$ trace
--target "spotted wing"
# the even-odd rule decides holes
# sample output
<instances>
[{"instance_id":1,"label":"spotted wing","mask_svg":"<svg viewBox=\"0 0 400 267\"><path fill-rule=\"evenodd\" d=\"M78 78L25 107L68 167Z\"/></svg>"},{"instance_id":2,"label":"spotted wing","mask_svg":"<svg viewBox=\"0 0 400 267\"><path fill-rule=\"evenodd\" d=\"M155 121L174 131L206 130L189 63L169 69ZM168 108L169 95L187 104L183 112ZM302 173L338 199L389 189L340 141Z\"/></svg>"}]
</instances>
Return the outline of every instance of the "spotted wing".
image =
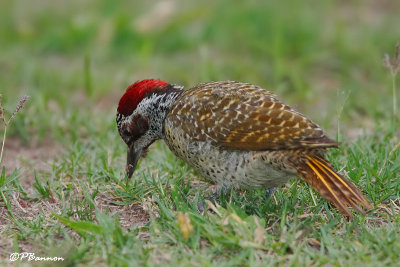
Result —
<instances>
[{"instance_id":1,"label":"spotted wing","mask_svg":"<svg viewBox=\"0 0 400 267\"><path fill-rule=\"evenodd\" d=\"M220 82L203 83L184 92L178 99L167 117L174 127L181 127L183 131L191 141L210 141L225 148L239 150L261 150L290 149L306 147L333 147L339 144L327 138L321 128L301 114L278 100L271 92L254 85L230 81Z\"/></svg>"}]
</instances>

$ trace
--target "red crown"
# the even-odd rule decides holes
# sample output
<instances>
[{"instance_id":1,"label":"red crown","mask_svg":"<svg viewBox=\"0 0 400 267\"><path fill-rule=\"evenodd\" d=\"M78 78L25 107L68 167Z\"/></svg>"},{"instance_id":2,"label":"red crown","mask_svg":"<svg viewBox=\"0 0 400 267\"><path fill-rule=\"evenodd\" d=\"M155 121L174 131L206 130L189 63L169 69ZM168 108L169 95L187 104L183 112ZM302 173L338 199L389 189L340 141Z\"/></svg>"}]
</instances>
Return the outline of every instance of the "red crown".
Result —
<instances>
[{"instance_id":1,"label":"red crown","mask_svg":"<svg viewBox=\"0 0 400 267\"><path fill-rule=\"evenodd\" d=\"M168 84L167 82L160 80L146 79L141 81L137 81L128 87L124 95L120 99L117 111L125 116L131 115L136 108L139 103L145 96L149 92L151 92L157 89L161 89L165 88Z\"/></svg>"}]
</instances>

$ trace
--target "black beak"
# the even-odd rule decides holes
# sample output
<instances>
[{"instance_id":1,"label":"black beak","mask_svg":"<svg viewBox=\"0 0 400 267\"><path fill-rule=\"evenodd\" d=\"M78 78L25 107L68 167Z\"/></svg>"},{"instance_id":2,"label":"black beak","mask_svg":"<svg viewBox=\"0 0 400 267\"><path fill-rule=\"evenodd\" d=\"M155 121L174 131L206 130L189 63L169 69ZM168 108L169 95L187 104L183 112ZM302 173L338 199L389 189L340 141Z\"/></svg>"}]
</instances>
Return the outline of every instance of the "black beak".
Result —
<instances>
[{"instance_id":1,"label":"black beak","mask_svg":"<svg viewBox=\"0 0 400 267\"><path fill-rule=\"evenodd\" d=\"M132 145L128 148L127 157L126 173L129 179L132 175L137 165L139 159L142 153L142 149L135 150L134 145Z\"/></svg>"}]
</instances>

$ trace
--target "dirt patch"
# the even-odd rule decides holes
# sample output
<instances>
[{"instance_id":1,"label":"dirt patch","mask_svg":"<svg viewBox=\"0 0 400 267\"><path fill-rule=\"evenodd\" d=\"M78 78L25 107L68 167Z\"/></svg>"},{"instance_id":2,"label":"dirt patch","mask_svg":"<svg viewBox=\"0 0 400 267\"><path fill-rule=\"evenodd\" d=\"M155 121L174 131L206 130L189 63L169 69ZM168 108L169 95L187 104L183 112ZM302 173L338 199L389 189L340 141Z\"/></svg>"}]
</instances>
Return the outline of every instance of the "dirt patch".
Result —
<instances>
[{"instance_id":1,"label":"dirt patch","mask_svg":"<svg viewBox=\"0 0 400 267\"><path fill-rule=\"evenodd\" d=\"M15 221L23 222L20 220L31 222L41 214L46 215L45 221L55 223L55 219L50 217L52 213L61 213L60 209L57 204L47 200L44 200L40 202L25 201L19 192L12 192L9 197L9 203L11 210L11 214L8 210L5 204L1 202L0 205L0 255L8 256L13 250L15 240L11 239L9 234L3 234L8 232L12 229L18 232L18 228L23 224L16 226ZM22 239L17 241L20 251L29 252L36 252L36 246L31 241Z\"/></svg>"},{"instance_id":2,"label":"dirt patch","mask_svg":"<svg viewBox=\"0 0 400 267\"><path fill-rule=\"evenodd\" d=\"M395 199L385 201L376 206L375 210L370 213L370 216L366 217L366 223L370 225L382 227L388 224L393 222L400 213L400 197L398 193Z\"/></svg>"},{"instance_id":3,"label":"dirt patch","mask_svg":"<svg viewBox=\"0 0 400 267\"><path fill-rule=\"evenodd\" d=\"M9 197L9 204L13 215L9 212L5 204L0 202L0 259L2 256L7 257L13 250L15 241L10 236L10 231L14 231L18 232L21 225L15 225L15 220L21 219L27 222L32 222L40 216L44 216L44 227L62 223L52 216L52 214L62 214L61 201L56 198L54 203L52 199L44 199L38 202L31 199L27 199L18 192L13 192ZM127 230L135 227L142 228L150 219L149 212L144 209L142 203L138 202L123 206L112 204L113 196L106 194L102 194L95 202L97 208L104 212L113 213L119 217L119 226ZM18 244L20 251L33 252L40 250L40 246L28 238L25 240L18 240ZM78 191L75 191L75 195L72 199L83 197ZM145 239L149 234L145 232L140 234L139 238ZM73 216L68 219L76 221L82 220ZM71 230L69 231L73 236L75 231ZM68 201L63 205L68 206ZM94 211L92 216L95 216Z\"/></svg>"},{"instance_id":4,"label":"dirt patch","mask_svg":"<svg viewBox=\"0 0 400 267\"><path fill-rule=\"evenodd\" d=\"M82 186L74 184L71 194L68 199L60 200L57 194L54 194L54 198L42 199L38 202L37 194L33 196L31 190L27 190L28 196L23 196L19 191L11 192L8 196L8 203L4 203L0 198L0 256L8 256L13 250L15 240L9 237L14 231L18 232L21 225L16 225L15 220L20 220L30 222L34 221L40 216L45 216L44 220L48 225L61 224L57 219L51 216L51 214L62 214L61 209L61 202L65 201L64 205L68 206L69 201L78 201L84 197ZM34 171L43 172L51 172L54 160L63 153L64 149L61 145L55 143L48 139L26 145L19 138L7 138L5 148L3 162L7 174L11 174L15 169L19 169L19 178L22 185L25 189L32 188L34 181ZM119 223L122 228L127 229L135 227L143 227L150 219L149 212L144 209L142 203L138 202L123 206L114 204L115 200L113 196L107 193L103 193L95 199L96 206L101 210L115 213L119 218ZM31 240L18 240L18 245L21 251L33 251L40 248ZM79 220L79 218L72 217L71 220ZM9 211L6 204L10 207Z\"/></svg>"},{"instance_id":5,"label":"dirt patch","mask_svg":"<svg viewBox=\"0 0 400 267\"><path fill-rule=\"evenodd\" d=\"M132 228L132 227L136 225L139 227L143 227L150 219L148 212L146 212L140 204L134 204L136 205L132 205L124 207L120 212L120 226L126 229Z\"/></svg>"},{"instance_id":6,"label":"dirt patch","mask_svg":"<svg viewBox=\"0 0 400 267\"><path fill-rule=\"evenodd\" d=\"M3 163L6 170L6 174L10 174L16 169L20 169L20 180L22 184L28 186L32 185L32 181L34 180L34 170L39 171L50 172L51 170L54 157L61 154L63 150L62 146L53 142L49 139L44 139L42 142L34 141L29 145L25 145L19 138L7 138L5 143Z\"/></svg>"},{"instance_id":7,"label":"dirt patch","mask_svg":"<svg viewBox=\"0 0 400 267\"><path fill-rule=\"evenodd\" d=\"M119 226L125 229L129 229L135 226L141 228L150 220L150 216L148 211L144 208L142 203L138 201L133 203L129 205L122 206L113 204L112 196L103 195L96 200L96 205L103 213L107 208L111 212L116 212L119 217Z\"/></svg>"}]
</instances>

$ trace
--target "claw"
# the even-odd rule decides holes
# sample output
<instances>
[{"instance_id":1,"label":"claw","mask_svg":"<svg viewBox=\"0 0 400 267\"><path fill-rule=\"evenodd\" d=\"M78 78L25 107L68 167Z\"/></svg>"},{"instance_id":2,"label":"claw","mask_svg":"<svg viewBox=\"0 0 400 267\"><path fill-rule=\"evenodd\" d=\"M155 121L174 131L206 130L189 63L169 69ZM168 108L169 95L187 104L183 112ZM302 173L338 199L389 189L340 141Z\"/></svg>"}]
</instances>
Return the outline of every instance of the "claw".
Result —
<instances>
[{"instance_id":1,"label":"claw","mask_svg":"<svg viewBox=\"0 0 400 267\"><path fill-rule=\"evenodd\" d=\"M275 193L276 189L276 187L270 187L272 188L268 188L265 193L265 200L267 200Z\"/></svg>"},{"instance_id":2,"label":"claw","mask_svg":"<svg viewBox=\"0 0 400 267\"><path fill-rule=\"evenodd\" d=\"M197 204L197 208L200 214L204 214L204 207L206 206L206 202L207 200L211 202L215 202L215 201L220 195L223 188L219 186L217 186L217 188L215 192L209 197L202 201ZM226 191L224 188L224 192Z\"/></svg>"}]
</instances>

